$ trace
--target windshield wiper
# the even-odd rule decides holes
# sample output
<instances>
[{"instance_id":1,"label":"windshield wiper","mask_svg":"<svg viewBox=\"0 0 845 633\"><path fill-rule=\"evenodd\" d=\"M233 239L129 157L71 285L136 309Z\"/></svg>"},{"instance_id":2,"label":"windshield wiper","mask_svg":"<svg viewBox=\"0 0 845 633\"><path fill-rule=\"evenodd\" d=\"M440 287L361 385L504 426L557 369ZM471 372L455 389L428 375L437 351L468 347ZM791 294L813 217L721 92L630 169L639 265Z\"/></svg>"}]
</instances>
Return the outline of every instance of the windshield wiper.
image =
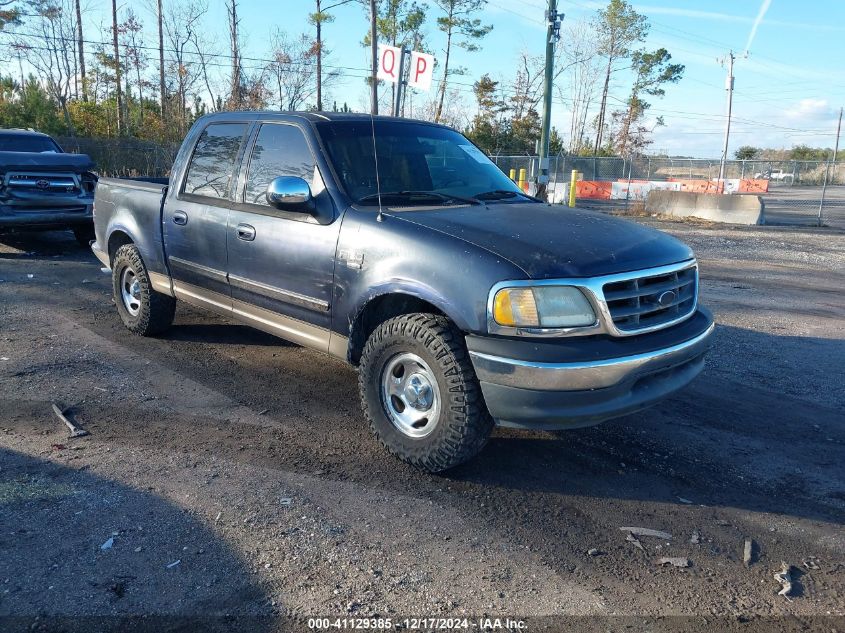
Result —
<instances>
[{"instance_id":1,"label":"windshield wiper","mask_svg":"<svg viewBox=\"0 0 845 633\"><path fill-rule=\"evenodd\" d=\"M520 196L533 201L537 199L520 191L498 189L476 194L472 197L478 200L501 200L508 199Z\"/></svg>"},{"instance_id":2,"label":"windshield wiper","mask_svg":"<svg viewBox=\"0 0 845 633\"><path fill-rule=\"evenodd\" d=\"M380 195L382 203L386 205L408 203L424 204L426 200L431 201L437 201L447 205L454 204L479 204L478 200L432 191L406 191L386 192L382 192ZM379 198L379 193L364 196L356 201L357 204L362 204L367 205L378 204Z\"/></svg>"}]
</instances>

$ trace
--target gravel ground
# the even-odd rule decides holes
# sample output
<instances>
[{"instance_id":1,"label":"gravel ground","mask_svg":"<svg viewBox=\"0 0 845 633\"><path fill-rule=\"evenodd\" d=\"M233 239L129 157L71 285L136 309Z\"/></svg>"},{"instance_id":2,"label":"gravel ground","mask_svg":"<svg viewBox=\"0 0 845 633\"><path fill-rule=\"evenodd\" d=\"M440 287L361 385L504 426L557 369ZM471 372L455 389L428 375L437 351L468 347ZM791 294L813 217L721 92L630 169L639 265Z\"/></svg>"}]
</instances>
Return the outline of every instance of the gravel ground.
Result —
<instances>
[{"instance_id":1,"label":"gravel ground","mask_svg":"<svg viewBox=\"0 0 845 633\"><path fill-rule=\"evenodd\" d=\"M845 387L845 233L834 229L732 228L644 220L691 243L701 262L702 301L714 310L719 326L706 372L682 393L645 412L588 429L552 434L498 430L478 459L442 477L420 473L385 454L368 432L358 406L355 372L337 361L182 305L174 329L159 339L134 338L124 330L110 301L109 282L94 258L62 232L0 238L0 630L128 630L129 623L157 630L263 630L304 630L307 616L528 616L535 629L646 630L709 630L758 623L762 630L832 630L845 628ZM56 401L91 434L72 440L50 409ZM639 545L626 540L626 525L669 531L671 540L640 536ZM792 566L793 597L777 596L782 561ZM661 557L689 558L690 567L661 566ZM755 541L751 566L743 564L744 540Z\"/></svg>"}]
</instances>

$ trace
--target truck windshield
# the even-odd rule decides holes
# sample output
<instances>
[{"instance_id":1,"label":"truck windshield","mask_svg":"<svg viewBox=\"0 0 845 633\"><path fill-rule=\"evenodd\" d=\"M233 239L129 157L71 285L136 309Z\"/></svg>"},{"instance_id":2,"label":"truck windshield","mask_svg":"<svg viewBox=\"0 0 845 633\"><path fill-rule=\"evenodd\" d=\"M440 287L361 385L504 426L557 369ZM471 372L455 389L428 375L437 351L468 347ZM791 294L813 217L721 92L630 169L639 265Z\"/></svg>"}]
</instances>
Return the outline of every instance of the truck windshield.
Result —
<instances>
[{"instance_id":1,"label":"truck windshield","mask_svg":"<svg viewBox=\"0 0 845 633\"><path fill-rule=\"evenodd\" d=\"M20 134L0 134L0 151L12 152L53 153L58 153L62 151L50 137L43 136Z\"/></svg>"},{"instance_id":2,"label":"truck windshield","mask_svg":"<svg viewBox=\"0 0 845 633\"><path fill-rule=\"evenodd\" d=\"M364 120L357 121L335 121L316 124L318 130L341 183L350 197L357 203L365 206L378 204L373 134L378 158L378 175L383 204L390 206L445 206L462 202L476 202L476 198L484 200L523 201L529 198L480 150L462 135L448 128L406 121Z\"/></svg>"}]
</instances>

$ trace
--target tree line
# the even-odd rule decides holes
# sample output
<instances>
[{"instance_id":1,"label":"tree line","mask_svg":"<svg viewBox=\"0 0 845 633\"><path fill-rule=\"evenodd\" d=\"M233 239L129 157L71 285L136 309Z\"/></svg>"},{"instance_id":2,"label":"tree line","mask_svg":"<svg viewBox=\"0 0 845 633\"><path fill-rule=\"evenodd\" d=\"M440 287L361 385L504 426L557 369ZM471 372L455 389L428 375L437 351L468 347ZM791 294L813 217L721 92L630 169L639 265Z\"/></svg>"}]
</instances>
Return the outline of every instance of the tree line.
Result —
<instances>
[{"instance_id":1,"label":"tree line","mask_svg":"<svg viewBox=\"0 0 845 633\"><path fill-rule=\"evenodd\" d=\"M357 69L330 48L335 9L348 4L360 6L362 18L359 24L362 48L372 45L372 17L377 41L435 54L435 83L430 96L405 90L399 110L405 116L448 123L464 132L489 153L533 154L539 137L544 58L524 51L516 57L511 77L483 75L472 81L469 69L456 63L455 51L480 52L493 26L484 21L485 0L310 0L313 9L299 33L275 27L270 31L266 51L254 58L243 54L242 0L225 0L227 40L222 42L211 32L208 0L147 0L121 8L111 0L103 23L96 25L79 0L0 0L0 54L7 70L0 78L0 127L32 127L52 134L87 137L132 137L160 142L179 142L196 118L208 112L245 109L369 111L368 92L374 80L368 68ZM649 147L654 129L664 124L662 118L647 116L652 102L683 77L684 66L673 62L667 48L645 49L650 23L625 0L608 0L608 4L585 19L566 22L556 52L554 71L554 108L568 112L568 129L551 131L551 151L583 155L640 155ZM332 87L338 78L350 76L361 79L361 103L337 103ZM380 85L378 104L384 113L394 108L392 84Z\"/></svg>"},{"instance_id":2,"label":"tree line","mask_svg":"<svg viewBox=\"0 0 845 633\"><path fill-rule=\"evenodd\" d=\"M799 144L790 149L774 149L760 148L749 145L743 145L734 152L734 157L739 160L786 161L790 160L801 161L817 161L822 162L832 160L833 148L822 148L812 147L805 144ZM845 161L845 149L837 152L836 161Z\"/></svg>"}]
</instances>

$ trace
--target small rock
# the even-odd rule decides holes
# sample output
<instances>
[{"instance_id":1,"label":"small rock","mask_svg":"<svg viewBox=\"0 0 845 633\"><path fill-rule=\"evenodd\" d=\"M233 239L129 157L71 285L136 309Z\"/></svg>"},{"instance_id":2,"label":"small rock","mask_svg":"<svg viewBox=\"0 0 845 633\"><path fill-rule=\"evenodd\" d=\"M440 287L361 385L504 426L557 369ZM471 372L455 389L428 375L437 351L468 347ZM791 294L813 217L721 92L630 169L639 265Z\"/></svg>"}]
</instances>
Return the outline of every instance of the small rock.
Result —
<instances>
[{"instance_id":1,"label":"small rock","mask_svg":"<svg viewBox=\"0 0 845 633\"><path fill-rule=\"evenodd\" d=\"M698 530L694 530L692 534L690 539L690 543L695 544L699 544L700 542L700 534Z\"/></svg>"},{"instance_id":2,"label":"small rock","mask_svg":"<svg viewBox=\"0 0 845 633\"><path fill-rule=\"evenodd\" d=\"M142 551L142 547L138 546L140 547L136 547L134 550L135 553L138 553Z\"/></svg>"},{"instance_id":3,"label":"small rock","mask_svg":"<svg viewBox=\"0 0 845 633\"><path fill-rule=\"evenodd\" d=\"M748 568L751 564L753 559L754 541L751 539L746 539L744 543L743 562Z\"/></svg>"},{"instance_id":4,"label":"small rock","mask_svg":"<svg viewBox=\"0 0 845 633\"><path fill-rule=\"evenodd\" d=\"M111 536L108 540L103 543L100 547L100 549L104 551L112 548L114 543L114 538L112 537Z\"/></svg>"},{"instance_id":5,"label":"small rock","mask_svg":"<svg viewBox=\"0 0 845 633\"><path fill-rule=\"evenodd\" d=\"M662 566L669 565L682 568L690 567L692 563L688 558L678 557L663 557L657 562Z\"/></svg>"},{"instance_id":6,"label":"small rock","mask_svg":"<svg viewBox=\"0 0 845 633\"><path fill-rule=\"evenodd\" d=\"M587 552L589 556L595 557L600 555L601 553L598 549L594 548L590 548Z\"/></svg>"},{"instance_id":7,"label":"small rock","mask_svg":"<svg viewBox=\"0 0 845 633\"><path fill-rule=\"evenodd\" d=\"M621 530L637 536L648 536L666 540L672 540L672 535L666 532L649 528L639 527L620 527L619 529Z\"/></svg>"}]
</instances>

